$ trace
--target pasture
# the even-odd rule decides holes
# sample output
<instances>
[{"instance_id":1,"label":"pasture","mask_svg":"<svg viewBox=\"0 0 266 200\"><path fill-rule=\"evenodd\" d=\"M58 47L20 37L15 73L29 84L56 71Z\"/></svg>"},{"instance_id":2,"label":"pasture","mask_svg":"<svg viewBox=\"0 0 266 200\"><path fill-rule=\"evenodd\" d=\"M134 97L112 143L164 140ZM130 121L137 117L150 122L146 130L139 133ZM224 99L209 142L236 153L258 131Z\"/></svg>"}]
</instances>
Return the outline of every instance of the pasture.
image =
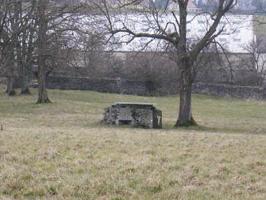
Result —
<instances>
[{"instance_id":1,"label":"pasture","mask_svg":"<svg viewBox=\"0 0 266 200\"><path fill-rule=\"evenodd\" d=\"M0 125L4 128L0 132L0 199L58 199L62 200L83 199L113 200L132 199L182 199L186 200L227 199L266 199L266 102L213 97L198 95L193 95L193 115L200 126L191 128L173 129L178 108L178 97L151 97L129 96L83 91L68 91L50 90L49 94L53 103L46 105L36 105L36 90L32 96L7 97L1 92L0 97ZM155 103L156 107L163 111L163 122L164 128L160 130L153 130L136 128L105 126L100 123L104 108L117 101L131 101Z\"/></svg>"}]
</instances>

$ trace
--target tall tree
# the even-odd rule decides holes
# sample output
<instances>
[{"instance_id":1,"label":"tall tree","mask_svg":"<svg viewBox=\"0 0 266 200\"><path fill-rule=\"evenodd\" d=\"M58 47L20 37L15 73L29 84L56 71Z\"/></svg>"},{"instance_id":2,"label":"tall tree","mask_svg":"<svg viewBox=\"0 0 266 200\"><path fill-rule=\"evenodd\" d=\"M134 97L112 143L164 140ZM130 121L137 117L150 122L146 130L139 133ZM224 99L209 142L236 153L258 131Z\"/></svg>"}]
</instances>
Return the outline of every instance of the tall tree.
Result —
<instances>
[{"instance_id":1,"label":"tall tree","mask_svg":"<svg viewBox=\"0 0 266 200\"><path fill-rule=\"evenodd\" d=\"M0 45L1 61L0 59L1 68L5 69L5 75L8 79L7 90L9 94L14 94L14 80L19 78L19 82L21 87L21 94L29 94L29 86L33 64L37 64L38 68L38 75L37 75L39 86L37 103L46 103L50 102L46 88L46 79L48 75L54 68L66 63L69 59L66 52L71 44L71 37L75 37L74 31L77 29L74 15L79 11L79 4L70 5L66 4L59 4L54 0L14 0L10 1L6 0L0 0L0 30Z\"/></svg>"},{"instance_id":2,"label":"tall tree","mask_svg":"<svg viewBox=\"0 0 266 200\"><path fill-rule=\"evenodd\" d=\"M18 1L3 1L1 5L0 17L1 19L1 30L0 34L1 46L0 44L1 50L1 66L4 70L5 72L4 73L7 78L7 86L6 93L10 96L11 96L15 95L14 84L15 78L17 75L18 65L17 61L17 57L18 49L17 50L18 42L18 38L21 28L19 25L19 18L20 16L18 6Z\"/></svg>"},{"instance_id":3,"label":"tall tree","mask_svg":"<svg viewBox=\"0 0 266 200\"><path fill-rule=\"evenodd\" d=\"M38 29L37 36L38 34L37 45L37 49L38 69L38 85L39 83L38 92L38 98L37 103L50 103L51 101L49 100L47 91L46 86L46 77L47 67L46 63L47 55L46 57L47 47L47 39L48 23L48 19L47 15L48 9L49 0L39 0L38 3L37 7L38 19Z\"/></svg>"},{"instance_id":4,"label":"tall tree","mask_svg":"<svg viewBox=\"0 0 266 200\"><path fill-rule=\"evenodd\" d=\"M37 103L47 103L51 102L48 97L46 86L47 76L51 73L53 69L61 65L66 63L69 59L66 52L71 48L72 42L72 37L75 37L75 31L78 31L77 22L79 18L75 16L79 12L80 4L77 3L73 5L63 4L64 5L59 4L54 0L38 0L37 7L37 45L37 49L38 79L39 86Z\"/></svg>"},{"instance_id":5,"label":"tall tree","mask_svg":"<svg viewBox=\"0 0 266 200\"><path fill-rule=\"evenodd\" d=\"M137 30L129 26L129 23L121 20L122 16L115 17L117 12L121 15L116 9L114 13L112 9L114 4L111 5L107 0L101 0L101 3L95 3L106 19L108 29L112 36L124 34L131 37L127 42L129 43L137 38L147 38L162 41L164 41L174 47L177 62L181 72L180 83L180 100L178 117L175 125L176 127L183 126L187 126L197 124L193 118L191 104L192 98L193 68L202 50L212 43L223 31L223 27L218 29L220 22L225 14L237 3L236 0L217 0L217 5L212 13L211 12L208 18L208 26L205 34L194 43L192 46L188 37L188 30L187 26L191 19L188 19L188 6L189 0L171 0L171 4L176 6L178 12L173 11L169 14L173 16L167 23L161 23L163 17L165 13L161 10L152 9L148 13L145 11L146 18L145 16L132 17L136 20L132 23L138 24L147 24L146 30ZM121 1L117 0L118 8L124 8L129 4L128 1L124 3ZM143 19L146 19L147 23L143 23Z\"/></svg>"},{"instance_id":6,"label":"tall tree","mask_svg":"<svg viewBox=\"0 0 266 200\"><path fill-rule=\"evenodd\" d=\"M32 76L32 69L34 61L34 54L36 38L36 21L34 15L34 11L36 8L36 0L29 0L27 1L21 1L20 6L21 18L20 22L22 27L24 27L21 31L18 48L19 48L18 55L19 70L21 94L24 95L30 94L29 84L30 84Z\"/></svg>"},{"instance_id":7,"label":"tall tree","mask_svg":"<svg viewBox=\"0 0 266 200\"><path fill-rule=\"evenodd\" d=\"M31 70L32 61L33 53L33 34L35 33L35 29L29 28L34 21L33 17L34 3L36 0L15 0L11 1L2 1L0 9L1 30L0 31L1 45L0 43L1 55L1 63L3 75L7 77L7 92L10 96L15 94L14 85L14 81L18 79L18 75L20 80L21 86L21 94L29 93L29 89L28 86L29 82L28 78L30 74Z\"/></svg>"}]
</instances>

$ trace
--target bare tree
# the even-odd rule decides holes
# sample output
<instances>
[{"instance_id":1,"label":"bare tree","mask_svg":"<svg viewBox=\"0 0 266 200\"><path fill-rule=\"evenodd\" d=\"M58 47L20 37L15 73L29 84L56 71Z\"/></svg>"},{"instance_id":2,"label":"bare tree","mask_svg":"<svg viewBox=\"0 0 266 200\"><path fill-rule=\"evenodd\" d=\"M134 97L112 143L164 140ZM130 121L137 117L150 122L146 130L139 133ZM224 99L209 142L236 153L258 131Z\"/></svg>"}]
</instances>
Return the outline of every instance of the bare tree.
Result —
<instances>
[{"instance_id":1,"label":"bare tree","mask_svg":"<svg viewBox=\"0 0 266 200\"><path fill-rule=\"evenodd\" d=\"M32 0L28 1L20 1L19 7L20 9L21 16L20 23L22 27L25 27L21 30L21 34L19 35L18 50L18 61L20 70L19 71L20 80L21 94L24 95L30 94L29 83L30 85L33 63L34 65L34 54L36 39L36 22L34 14L34 11L36 7L36 0Z\"/></svg>"},{"instance_id":2,"label":"bare tree","mask_svg":"<svg viewBox=\"0 0 266 200\"><path fill-rule=\"evenodd\" d=\"M255 40L255 39L243 48L245 48L247 50L251 57L250 62L246 62L245 65L249 65L248 67L254 71L255 71L256 75L256 80L257 86L263 86L266 76L266 59L265 48L263 40L258 40L260 39Z\"/></svg>"},{"instance_id":3,"label":"bare tree","mask_svg":"<svg viewBox=\"0 0 266 200\"><path fill-rule=\"evenodd\" d=\"M2 75L7 76L7 92L10 96L15 94L14 85L14 81L18 79L19 75L23 83L22 89L21 93L29 93L28 86L28 80L25 84L24 78L29 76L29 70L24 70L31 67L32 49L33 32L32 29L29 29L29 25L34 21L32 17L34 5L35 0L14 0L12 1L2 1L0 11L1 29L0 33L1 43L0 47L1 51L1 57Z\"/></svg>"},{"instance_id":4,"label":"bare tree","mask_svg":"<svg viewBox=\"0 0 266 200\"><path fill-rule=\"evenodd\" d=\"M9 94L15 94L14 81L18 79L21 87L21 94L30 94L29 87L33 64L37 64L38 68L38 75L37 75L39 86L37 103L46 103L50 102L46 88L46 77L56 68L66 64L69 59L69 50L74 42L73 39L75 36L74 32L78 30L76 13L79 11L80 5L78 4L73 5L61 4L54 0L14 0L10 1L2 0L0 6L0 36L1 68L5 69L4 75L8 78L7 90Z\"/></svg>"},{"instance_id":5,"label":"bare tree","mask_svg":"<svg viewBox=\"0 0 266 200\"><path fill-rule=\"evenodd\" d=\"M48 75L57 67L65 63L66 60L68 60L67 51L71 43L72 36L75 37L74 32L78 30L78 28L75 24L76 20L75 15L79 9L79 5L75 6L68 6L67 4L61 5L56 4L56 2L51 0L38 0L37 9L37 53L38 75L38 80L39 86L37 103L47 103L51 102L48 97L46 86L46 80Z\"/></svg>"},{"instance_id":6,"label":"bare tree","mask_svg":"<svg viewBox=\"0 0 266 200\"><path fill-rule=\"evenodd\" d=\"M101 70L105 64L107 59L108 58L107 53L104 52L105 42L106 40L103 34L91 32L89 32L93 30L87 30L83 27L83 31L77 31L76 34L75 41L74 39L75 44L72 48L72 53L71 51L70 57L72 57L72 59L70 63L70 67L81 67L87 72L83 75L94 77L95 78L99 76Z\"/></svg>"},{"instance_id":7,"label":"bare tree","mask_svg":"<svg viewBox=\"0 0 266 200\"><path fill-rule=\"evenodd\" d=\"M119 8L124 9L129 5L136 2L134 1L115 1L117 6L113 2L111 3L106 0L101 0L100 3L96 3L97 7L105 17L107 21L107 27L112 36L124 34L131 37L127 42L128 44L137 38L148 38L152 40L164 41L174 47L176 54L176 59L181 72L180 83L180 99L178 119L175 125L176 127L183 126L188 126L196 124L196 123L192 116L191 99L193 76L193 67L198 57L202 50L213 42L215 38L219 36L223 31L223 27L218 29L219 24L221 20L230 9L237 3L236 0L218 0L214 10L210 13L203 13L209 16L208 26L205 34L194 43L191 45L188 39L188 30L187 26L193 18L188 20L188 6L189 0L172 0L168 2L176 6L178 13L173 11L168 14L172 15L171 21L164 24L160 22L163 16L167 11L154 9L144 11L145 15L135 17L135 22L127 23L120 20L117 18L124 18L118 10ZM146 19L147 31L140 31L130 27L134 24L143 24L143 19ZM120 16L116 17L118 12Z\"/></svg>"},{"instance_id":8,"label":"bare tree","mask_svg":"<svg viewBox=\"0 0 266 200\"><path fill-rule=\"evenodd\" d=\"M17 59L17 52L18 36L20 32L21 28L19 25L19 8L18 10L19 5L17 1L13 1L11 2L7 1L3 1L1 7L1 36L0 34L1 40L1 64L2 68L6 71L4 73L7 78L7 86L6 93L10 96L11 96L15 95L14 84L15 78L17 75L18 66Z\"/></svg>"}]
</instances>

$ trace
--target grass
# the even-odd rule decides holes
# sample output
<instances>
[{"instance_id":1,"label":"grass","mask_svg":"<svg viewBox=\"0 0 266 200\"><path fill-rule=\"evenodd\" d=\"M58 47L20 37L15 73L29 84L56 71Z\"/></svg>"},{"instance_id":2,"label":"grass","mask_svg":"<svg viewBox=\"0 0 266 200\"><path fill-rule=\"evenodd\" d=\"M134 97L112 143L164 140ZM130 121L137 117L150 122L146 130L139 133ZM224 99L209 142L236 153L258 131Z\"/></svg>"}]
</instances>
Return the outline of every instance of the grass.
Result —
<instances>
[{"instance_id":1,"label":"grass","mask_svg":"<svg viewBox=\"0 0 266 200\"><path fill-rule=\"evenodd\" d=\"M256 101L218 98L199 95L193 95L193 109L194 117L201 126L197 127L180 129L172 129L177 113L178 97L148 97L126 96L83 91L66 91L50 90L49 94L54 103L47 105L35 105L36 95L30 96L20 96L10 98L0 93L0 122L3 126L3 131L0 131L0 199L87 199L111 200L130 199L194 199L198 200L215 199L266 199L266 102ZM129 101L154 102L163 112L164 130L135 129L126 127L121 128L104 126L99 123L102 117L103 109L115 101Z\"/></svg>"}]
</instances>

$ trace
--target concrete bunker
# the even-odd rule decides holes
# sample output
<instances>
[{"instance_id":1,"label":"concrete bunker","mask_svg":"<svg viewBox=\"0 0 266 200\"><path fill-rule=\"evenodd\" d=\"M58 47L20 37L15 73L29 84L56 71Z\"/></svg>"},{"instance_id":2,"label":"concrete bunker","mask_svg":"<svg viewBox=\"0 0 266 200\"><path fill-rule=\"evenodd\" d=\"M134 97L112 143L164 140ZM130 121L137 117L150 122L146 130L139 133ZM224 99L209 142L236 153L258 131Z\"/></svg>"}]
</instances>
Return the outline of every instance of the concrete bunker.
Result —
<instances>
[{"instance_id":1,"label":"concrete bunker","mask_svg":"<svg viewBox=\"0 0 266 200\"><path fill-rule=\"evenodd\" d=\"M124 102L123 102L118 102L105 109L104 117L103 122L107 124L120 125L130 125L134 127L155 128L162 128L162 112L156 108L153 104L147 103Z\"/></svg>"}]
</instances>

